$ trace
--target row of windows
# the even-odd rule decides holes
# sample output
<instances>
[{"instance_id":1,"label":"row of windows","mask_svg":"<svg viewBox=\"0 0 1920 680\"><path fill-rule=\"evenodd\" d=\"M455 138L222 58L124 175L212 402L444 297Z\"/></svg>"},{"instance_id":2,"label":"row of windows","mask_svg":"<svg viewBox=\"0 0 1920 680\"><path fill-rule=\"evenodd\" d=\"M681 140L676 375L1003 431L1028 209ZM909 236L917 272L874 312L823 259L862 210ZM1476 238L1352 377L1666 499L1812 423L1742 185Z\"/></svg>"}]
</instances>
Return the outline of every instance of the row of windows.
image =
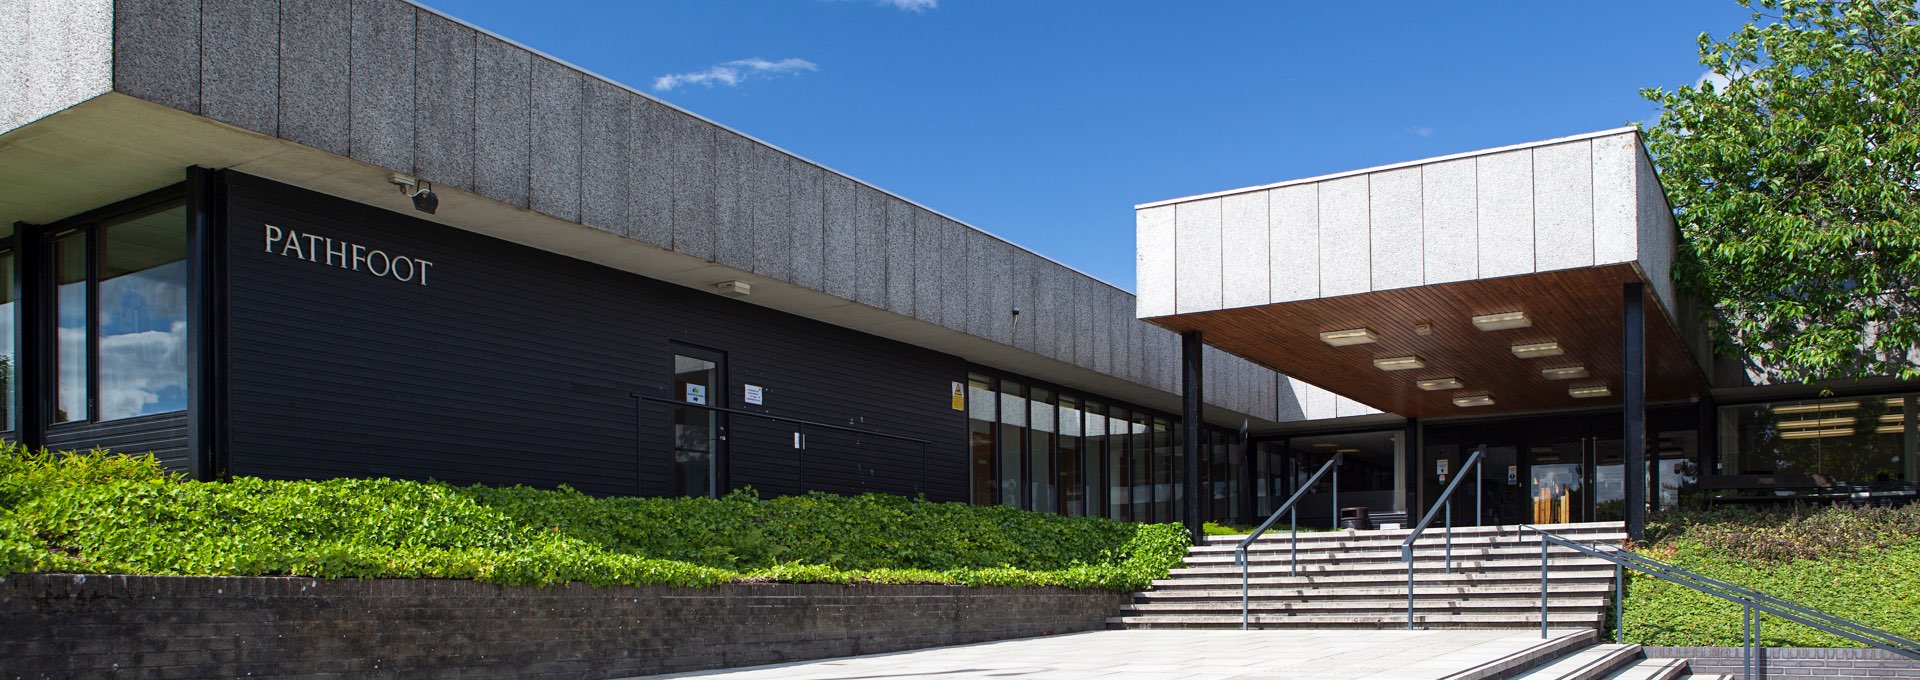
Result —
<instances>
[{"instance_id":1,"label":"row of windows","mask_svg":"<svg viewBox=\"0 0 1920 680\"><path fill-rule=\"evenodd\" d=\"M187 402L186 217L184 205L176 202L88 223L59 228L48 234L41 253L23 252L10 229L0 241L0 392L5 392L4 429L18 430L20 407L15 367L22 365L18 350L22 333L51 328L52 375L50 424L102 421L183 410ZM23 303L21 264L29 256L42 266L52 290L51 309L15 308Z\"/></svg>"},{"instance_id":2,"label":"row of windows","mask_svg":"<svg viewBox=\"0 0 1920 680\"><path fill-rule=\"evenodd\" d=\"M1125 521L1174 522L1184 518L1184 466L1179 454L1179 419L1163 414L1009 379L973 373L968 390L971 497L975 504L1004 504L1024 509L1072 515L1097 515ZM1227 518L1238 508L1240 466L1231 464L1233 434L1209 427L1202 469L1208 480L1208 517Z\"/></svg>"}]
</instances>

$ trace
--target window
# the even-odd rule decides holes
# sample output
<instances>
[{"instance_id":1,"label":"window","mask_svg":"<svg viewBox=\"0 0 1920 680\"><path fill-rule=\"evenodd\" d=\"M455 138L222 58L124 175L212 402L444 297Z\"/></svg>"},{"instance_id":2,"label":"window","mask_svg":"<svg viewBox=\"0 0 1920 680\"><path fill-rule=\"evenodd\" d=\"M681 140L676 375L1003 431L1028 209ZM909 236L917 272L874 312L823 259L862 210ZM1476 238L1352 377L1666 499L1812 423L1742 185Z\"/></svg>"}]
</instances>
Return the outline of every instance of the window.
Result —
<instances>
[{"instance_id":1,"label":"window","mask_svg":"<svg viewBox=\"0 0 1920 680\"><path fill-rule=\"evenodd\" d=\"M1909 432L1910 396L1874 396L1724 407L1721 412L1722 474L1792 476L1794 481L1780 480L1778 486L1827 486L1835 483L1914 482L1910 461L1902 460Z\"/></svg>"},{"instance_id":2,"label":"window","mask_svg":"<svg viewBox=\"0 0 1920 680\"><path fill-rule=\"evenodd\" d=\"M110 420L184 410L187 404L186 217L184 207L175 208L103 227L99 232L98 349L99 419Z\"/></svg>"},{"instance_id":3,"label":"window","mask_svg":"<svg viewBox=\"0 0 1920 680\"><path fill-rule=\"evenodd\" d=\"M1031 417L1028 429L1029 439L1028 457L1030 466L1028 477L1030 489L1029 497L1031 504L1028 509L1044 512L1058 512L1055 481L1056 477L1052 454L1055 441L1056 423L1056 411L1053 401L1054 394L1048 389L1034 387L1031 391L1030 405Z\"/></svg>"},{"instance_id":4,"label":"window","mask_svg":"<svg viewBox=\"0 0 1920 680\"><path fill-rule=\"evenodd\" d=\"M971 501L975 504L990 504L995 502L995 444L997 399L992 386L991 378L975 374L970 376L967 400L969 416L969 436L971 479Z\"/></svg>"},{"instance_id":5,"label":"window","mask_svg":"<svg viewBox=\"0 0 1920 680\"><path fill-rule=\"evenodd\" d=\"M17 415L17 399L14 388L16 384L15 375L19 365L15 345L16 331L14 324L16 309L15 305L20 296L16 283L16 261L12 248L0 248L0 394L0 407L5 410L0 416L0 430L13 431L18 430ZM5 236L11 237L11 229L7 228Z\"/></svg>"},{"instance_id":6,"label":"window","mask_svg":"<svg viewBox=\"0 0 1920 680\"><path fill-rule=\"evenodd\" d=\"M89 420L91 412L91 394L89 373L88 328L90 313L88 282L87 232L83 230L75 230L56 236L53 241L53 272L56 288L55 299L56 337L54 345L56 372L55 380L57 396L52 422L58 423Z\"/></svg>"},{"instance_id":7,"label":"window","mask_svg":"<svg viewBox=\"0 0 1920 680\"><path fill-rule=\"evenodd\" d=\"M1025 387L1019 383L1002 380L1001 384L999 416L1000 420L1000 433L998 440L1000 459L999 466L999 499L1002 504L1017 507L1027 507L1022 504L1022 472L1024 468L1023 446L1026 441L1027 404Z\"/></svg>"}]
</instances>

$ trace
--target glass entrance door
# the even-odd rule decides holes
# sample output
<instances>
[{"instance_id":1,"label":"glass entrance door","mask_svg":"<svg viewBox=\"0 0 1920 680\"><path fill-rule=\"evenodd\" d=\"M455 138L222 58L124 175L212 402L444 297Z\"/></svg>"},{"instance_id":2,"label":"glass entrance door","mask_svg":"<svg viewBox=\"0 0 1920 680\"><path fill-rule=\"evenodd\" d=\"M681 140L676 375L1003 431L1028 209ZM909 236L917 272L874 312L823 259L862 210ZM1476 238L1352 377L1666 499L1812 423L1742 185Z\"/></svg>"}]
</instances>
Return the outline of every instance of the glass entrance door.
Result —
<instances>
[{"instance_id":1,"label":"glass entrance door","mask_svg":"<svg viewBox=\"0 0 1920 680\"><path fill-rule=\"evenodd\" d=\"M718 352L680 348L673 359L673 396L683 402L672 407L672 417L676 495L716 497L721 489L726 435L724 414L702 406L725 407L724 357Z\"/></svg>"}]
</instances>

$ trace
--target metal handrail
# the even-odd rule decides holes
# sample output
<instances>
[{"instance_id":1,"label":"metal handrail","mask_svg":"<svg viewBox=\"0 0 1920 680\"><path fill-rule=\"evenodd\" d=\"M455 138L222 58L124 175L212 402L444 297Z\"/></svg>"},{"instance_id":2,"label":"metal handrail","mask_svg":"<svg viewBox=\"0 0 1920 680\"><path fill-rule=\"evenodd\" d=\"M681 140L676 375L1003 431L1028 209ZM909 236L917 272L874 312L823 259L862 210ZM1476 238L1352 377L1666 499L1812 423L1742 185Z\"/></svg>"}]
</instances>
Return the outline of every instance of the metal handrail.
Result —
<instances>
[{"instance_id":1,"label":"metal handrail","mask_svg":"<svg viewBox=\"0 0 1920 680\"><path fill-rule=\"evenodd\" d=\"M1452 537L1451 500L1458 486L1467 479L1470 470L1475 481L1475 516L1477 524L1481 516L1482 496L1479 469L1485 450L1481 449L1473 452L1459 470L1458 475L1445 489L1441 496L1412 530L1401 546L1402 558L1407 566L1407 629L1414 629L1414 569L1415 565L1413 546L1444 507L1446 520L1446 573L1451 573L1451 541Z\"/></svg>"},{"instance_id":2,"label":"metal handrail","mask_svg":"<svg viewBox=\"0 0 1920 680\"><path fill-rule=\"evenodd\" d=\"M636 421L644 421L645 415L640 412L639 404L646 402L697 408L713 412L759 419L795 426L797 435L795 448L803 453L796 460L800 484L804 487L804 452L807 446L807 432L809 428L912 443L921 446L921 476L919 492L924 494L928 487L927 457L932 440L835 424L788 417L635 393L629 393L629 397L636 399Z\"/></svg>"},{"instance_id":3,"label":"metal handrail","mask_svg":"<svg viewBox=\"0 0 1920 680\"><path fill-rule=\"evenodd\" d=\"M1621 613L1622 569L1630 569L1743 606L1742 628L1744 653L1743 670L1747 678L1757 677L1759 669L1755 656L1759 643L1759 614L1766 613L1911 659L1920 660L1920 643L1874 627L1844 619L1674 565L1638 555L1619 546L1584 544L1530 525L1521 526L1541 535L1542 562L1541 629L1543 638L1547 637L1548 563L1547 556L1549 545L1558 545L1614 564L1616 569L1615 640L1621 641L1623 623Z\"/></svg>"},{"instance_id":4,"label":"metal handrail","mask_svg":"<svg viewBox=\"0 0 1920 680\"><path fill-rule=\"evenodd\" d=\"M1282 513L1288 513L1290 522L1290 533L1289 554L1290 576L1297 576L1297 513L1296 504L1330 469L1333 475L1332 486L1332 504L1336 529L1338 522L1338 462L1342 454L1336 452L1330 460L1324 464L1260 525L1236 546L1236 564L1242 567L1242 630L1247 629L1249 618L1249 578L1250 564L1246 556L1249 546L1274 524Z\"/></svg>"}]
</instances>

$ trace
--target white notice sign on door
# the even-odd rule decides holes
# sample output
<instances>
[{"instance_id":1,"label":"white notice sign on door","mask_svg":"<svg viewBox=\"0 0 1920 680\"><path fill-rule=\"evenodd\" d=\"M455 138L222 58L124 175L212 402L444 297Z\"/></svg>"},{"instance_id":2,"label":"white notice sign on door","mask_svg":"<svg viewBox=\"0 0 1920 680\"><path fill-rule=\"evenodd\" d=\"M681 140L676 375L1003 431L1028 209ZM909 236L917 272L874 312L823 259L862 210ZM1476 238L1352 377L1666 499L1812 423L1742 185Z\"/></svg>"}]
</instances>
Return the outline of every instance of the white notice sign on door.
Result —
<instances>
[{"instance_id":1,"label":"white notice sign on door","mask_svg":"<svg viewBox=\"0 0 1920 680\"><path fill-rule=\"evenodd\" d=\"M707 404L706 386L697 384L688 384L686 387L685 401L695 404Z\"/></svg>"},{"instance_id":2,"label":"white notice sign on door","mask_svg":"<svg viewBox=\"0 0 1920 680\"><path fill-rule=\"evenodd\" d=\"M756 405L762 405L764 401L763 387L756 385L748 384L744 386L744 399L747 404Z\"/></svg>"}]
</instances>

